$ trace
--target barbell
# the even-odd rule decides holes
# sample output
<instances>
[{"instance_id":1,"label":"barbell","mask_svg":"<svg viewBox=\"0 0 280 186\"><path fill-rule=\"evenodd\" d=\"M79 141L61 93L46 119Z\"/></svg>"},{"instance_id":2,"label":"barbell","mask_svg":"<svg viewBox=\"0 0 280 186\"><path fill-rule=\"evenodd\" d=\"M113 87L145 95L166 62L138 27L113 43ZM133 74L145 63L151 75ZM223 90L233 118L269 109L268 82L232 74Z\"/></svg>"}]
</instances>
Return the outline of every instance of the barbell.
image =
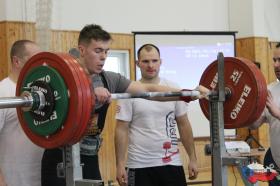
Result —
<instances>
[{"instance_id":1,"label":"barbell","mask_svg":"<svg viewBox=\"0 0 280 186\"><path fill-rule=\"evenodd\" d=\"M21 71L17 84L15 97L0 98L0 108L17 108L17 114L21 125L24 131L32 142L44 148L54 148L66 145L71 145L77 143L86 134L91 122L92 112L95 105L95 97L90 78L74 57L66 53L58 53L42 52L35 55L26 63ZM225 128L237 128L244 127L250 124L259 117L265 106L267 93L266 82L260 70L250 61L244 58L224 57L225 67L224 71L226 92L226 100L224 103L224 114ZM198 96L200 91L192 90L193 91L170 92L147 92L136 94L123 93L117 94L110 94L112 99L142 98L161 97ZM217 60L209 65L203 73L200 80L200 84L211 90L210 94L215 94L218 82L217 67ZM209 119L210 114L209 109L208 100L200 98L199 102L204 115Z\"/></svg>"}]
</instances>

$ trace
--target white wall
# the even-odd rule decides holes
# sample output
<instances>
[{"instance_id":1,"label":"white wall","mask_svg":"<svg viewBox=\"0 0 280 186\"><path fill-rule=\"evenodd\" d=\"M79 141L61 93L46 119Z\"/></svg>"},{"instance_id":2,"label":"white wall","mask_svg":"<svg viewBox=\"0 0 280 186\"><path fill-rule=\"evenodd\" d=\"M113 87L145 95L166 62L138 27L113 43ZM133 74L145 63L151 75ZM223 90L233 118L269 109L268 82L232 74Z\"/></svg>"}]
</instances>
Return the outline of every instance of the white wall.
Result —
<instances>
[{"instance_id":1,"label":"white wall","mask_svg":"<svg viewBox=\"0 0 280 186\"><path fill-rule=\"evenodd\" d=\"M204 30L228 30L227 1L223 0L175 0L171 1L153 0L133 0L111 1L105 0L101 1L83 0L83 3L77 3L77 0L61 0L57 1L53 1L55 9L54 10L53 28L62 29L70 29L78 30L88 23L93 23L101 24L105 28L111 32L124 33L129 33L132 31L163 31ZM218 7L220 11L216 11Z\"/></svg>"},{"instance_id":2,"label":"white wall","mask_svg":"<svg viewBox=\"0 0 280 186\"><path fill-rule=\"evenodd\" d=\"M51 0L53 5L51 25L52 29L70 30L79 30L86 24L95 23L101 25L110 32L119 33L130 33L133 31L229 31L238 31L237 37L246 37L257 36L268 37L270 41L280 41L280 28L279 24L280 10L280 0L175 0L171 1L153 0L123 0L119 1L113 0ZM36 16L36 0L0 0L0 21L6 20L11 21L28 21L35 22Z\"/></svg>"},{"instance_id":3,"label":"white wall","mask_svg":"<svg viewBox=\"0 0 280 186\"><path fill-rule=\"evenodd\" d=\"M1 9L0 17L0 21L4 20L13 21L26 21L35 22L36 14L36 0L0 0L0 11ZM1 14L3 14L4 11L4 15ZM3 8L2 6L3 3Z\"/></svg>"},{"instance_id":4,"label":"white wall","mask_svg":"<svg viewBox=\"0 0 280 186\"><path fill-rule=\"evenodd\" d=\"M253 36L268 37L270 41L280 41L280 28L279 24L280 10L280 0L229 0L229 24L230 24L229 28L232 30L237 30L238 32L237 37L248 37Z\"/></svg>"},{"instance_id":5,"label":"white wall","mask_svg":"<svg viewBox=\"0 0 280 186\"><path fill-rule=\"evenodd\" d=\"M237 36L238 37L247 37L252 36L254 32L253 27L253 23L252 0L229 0L229 21L230 27L229 25L230 30L234 30L238 31ZM242 6L239 5L243 4L242 5Z\"/></svg>"},{"instance_id":6,"label":"white wall","mask_svg":"<svg viewBox=\"0 0 280 186\"><path fill-rule=\"evenodd\" d=\"M0 0L0 20L6 20L6 1Z\"/></svg>"},{"instance_id":7,"label":"white wall","mask_svg":"<svg viewBox=\"0 0 280 186\"><path fill-rule=\"evenodd\" d=\"M160 30L164 31L203 30L220 30L228 30L228 9L227 0L176 0L170 1L152 0L132 0L112 1L104 0L100 1L94 0L53 0L52 25L52 29L73 30L80 30L85 24L94 23L100 24L111 32L122 33L131 33L131 31L147 31ZM0 16L0 20L36 21L35 4L36 0L0 0L0 2L7 4L4 15Z\"/></svg>"},{"instance_id":8,"label":"white wall","mask_svg":"<svg viewBox=\"0 0 280 186\"><path fill-rule=\"evenodd\" d=\"M280 21L279 23L280 15L280 0L267 0L264 2L268 1L270 3L265 3L265 10L264 15L265 27L269 36L269 39L272 41L280 41Z\"/></svg>"}]
</instances>

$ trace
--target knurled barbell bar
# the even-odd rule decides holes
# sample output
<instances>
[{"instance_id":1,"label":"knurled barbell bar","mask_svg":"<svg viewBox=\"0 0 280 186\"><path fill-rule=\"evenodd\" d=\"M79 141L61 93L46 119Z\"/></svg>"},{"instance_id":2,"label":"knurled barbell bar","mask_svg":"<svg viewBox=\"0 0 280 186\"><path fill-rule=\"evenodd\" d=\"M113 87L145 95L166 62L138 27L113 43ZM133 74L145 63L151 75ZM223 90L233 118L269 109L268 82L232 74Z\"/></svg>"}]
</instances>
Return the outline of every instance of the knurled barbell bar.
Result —
<instances>
[{"instance_id":1,"label":"knurled barbell bar","mask_svg":"<svg viewBox=\"0 0 280 186\"><path fill-rule=\"evenodd\" d=\"M16 91L16 97L0 98L0 108L6 108L17 107L17 112L21 126L29 138L36 144L45 148L53 148L77 143L86 134L91 116L91 112L95 105L95 101L90 80L88 76L84 71L76 60L71 55L64 53L58 53L42 52L32 57L24 66L19 76ZM225 128L235 128L244 127L256 120L259 117L265 106L267 92L265 79L259 69L251 61L241 58L225 57L225 67L224 71L227 96L224 106L224 112ZM111 94L111 99L163 97L196 96L200 95L198 91L194 91L171 92L147 92L136 94L123 93L119 94ZM217 61L213 61L206 69L201 77L200 84L211 90L211 94L216 94L218 80L217 71ZM199 100L201 108L206 117L209 119L208 101L204 99Z\"/></svg>"}]
</instances>

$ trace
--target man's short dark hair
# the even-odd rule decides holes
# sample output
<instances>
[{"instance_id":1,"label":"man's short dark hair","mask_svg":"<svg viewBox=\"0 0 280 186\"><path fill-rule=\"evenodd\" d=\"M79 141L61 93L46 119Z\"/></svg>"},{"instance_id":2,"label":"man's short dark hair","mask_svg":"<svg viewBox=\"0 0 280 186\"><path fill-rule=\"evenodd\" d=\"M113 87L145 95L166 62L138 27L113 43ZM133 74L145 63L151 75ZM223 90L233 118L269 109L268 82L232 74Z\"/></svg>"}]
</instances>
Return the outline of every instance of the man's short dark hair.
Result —
<instances>
[{"instance_id":1,"label":"man's short dark hair","mask_svg":"<svg viewBox=\"0 0 280 186\"><path fill-rule=\"evenodd\" d=\"M160 57L160 51L158 47L153 44L148 43L150 44L145 44L140 47L137 52L137 58L139 59L141 51L144 49L148 51L151 51L153 47L155 49L156 49Z\"/></svg>"},{"instance_id":2,"label":"man's short dark hair","mask_svg":"<svg viewBox=\"0 0 280 186\"><path fill-rule=\"evenodd\" d=\"M91 41L93 39L97 41L108 41L112 39L110 34L107 31L103 30L101 26L94 24L89 24L91 25L86 25L80 32L78 42L78 44L89 44Z\"/></svg>"},{"instance_id":3,"label":"man's short dark hair","mask_svg":"<svg viewBox=\"0 0 280 186\"><path fill-rule=\"evenodd\" d=\"M16 57L22 58L26 55L25 53L26 51L25 46L27 43L36 44L36 43L30 40L18 40L14 42L11 48L10 52L10 56L11 62L13 57L14 56L18 56Z\"/></svg>"}]
</instances>

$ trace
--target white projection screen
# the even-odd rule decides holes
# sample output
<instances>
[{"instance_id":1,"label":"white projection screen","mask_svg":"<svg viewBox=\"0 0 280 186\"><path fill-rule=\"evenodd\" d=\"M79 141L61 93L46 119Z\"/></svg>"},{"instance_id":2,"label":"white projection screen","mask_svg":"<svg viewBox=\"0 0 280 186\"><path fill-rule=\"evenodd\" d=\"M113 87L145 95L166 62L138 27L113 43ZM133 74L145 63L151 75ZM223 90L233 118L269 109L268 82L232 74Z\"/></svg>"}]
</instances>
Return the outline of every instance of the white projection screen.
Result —
<instances>
[{"instance_id":1,"label":"white projection screen","mask_svg":"<svg viewBox=\"0 0 280 186\"><path fill-rule=\"evenodd\" d=\"M218 52L223 52L224 56L232 57L235 56L235 32L133 32L135 41L135 57L137 61L137 50L144 44L150 43L159 47L162 61L160 76L177 83L182 88L193 89L199 84L200 78L206 67L216 59ZM201 111L198 100L189 103L188 112L188 116L192 126L194 137L209 137L210 133L209 122ZM234 136L236 133L236 129L225 129L225 136ZM136 69L136 80L140 80L141 75L137 66Z\"/></svg>"}]
</instances>

